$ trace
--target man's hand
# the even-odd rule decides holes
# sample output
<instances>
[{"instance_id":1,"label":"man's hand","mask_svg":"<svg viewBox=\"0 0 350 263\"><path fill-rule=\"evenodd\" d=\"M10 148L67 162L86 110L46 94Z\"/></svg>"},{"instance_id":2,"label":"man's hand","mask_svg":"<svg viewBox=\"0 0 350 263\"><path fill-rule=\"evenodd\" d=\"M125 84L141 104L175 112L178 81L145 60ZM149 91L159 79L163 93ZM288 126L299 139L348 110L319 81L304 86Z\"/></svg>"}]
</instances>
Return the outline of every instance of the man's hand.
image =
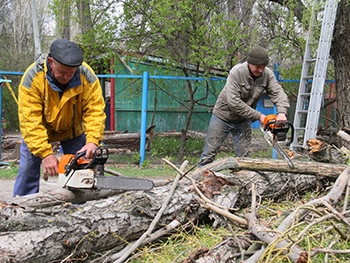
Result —
<instances>
[{"instance_id":1,"label":"man's hand","mask_svg":"<svg viewBox=\"0 0 350 263\"><path fill-rule=\"evenodd\" d=\"M286 114L282 113L278 113L277 117L276 118L276 122L286 122L287 120L287 118Z\"/></svg>"},{"instance_id":2,"label":"man's hand","mask_svg":"<svg viewBox=\"0 0 350 263\"><path fill-rule=\"evenodd\" d=\"M42 159L42 166L44 173L44 179L47 179L49 175L50 176L57 176L58 174L58 167L59 161L55 155L52 154Z\"/></svg>"},{"instance_id":3,"label":"man's hand","mask_svg":"<svg viewBox=\"0 0 350 263\"><path fill-rule=\"evenodd\" d=\"M267 116L261 113L259 120L260 124L263 125L266 117Z\"/></svg>"},{"instance_id":4,"label":"man's hand","mask_svg":"<svg viewBox=\"0 0 350 263\"><path fill-rule=\"evenodd\" d=\"M86 151L85 158L88 159L92 159L93 156L97 148L97 147L98 146L93 143L90 142L88 143L80 149L77 153L80 153Z\"/></svg>"},{"instance_id":5,"label":"man's hand","mask_svg":"<svg viewBox=\"0 0 350 263\"><path fill-rule=\"evenodd\" d=\"M276 117L276 122L285 122L287 121L287 117L286 114L282 113L278 113L278 115ZM266 117L266 115L262 114L261 113L259 120L261 125L263 125Z\"/></svg>"}]
</instances>

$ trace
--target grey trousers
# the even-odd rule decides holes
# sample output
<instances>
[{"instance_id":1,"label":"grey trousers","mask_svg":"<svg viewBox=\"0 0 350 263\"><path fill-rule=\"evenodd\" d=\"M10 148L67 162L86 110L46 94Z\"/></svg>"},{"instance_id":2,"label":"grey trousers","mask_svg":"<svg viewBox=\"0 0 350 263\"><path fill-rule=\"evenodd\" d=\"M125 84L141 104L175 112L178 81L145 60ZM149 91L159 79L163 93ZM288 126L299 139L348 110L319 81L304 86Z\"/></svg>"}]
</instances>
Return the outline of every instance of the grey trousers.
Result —
<instances>
[{"instance_id":1,"label":"grey trousers","mask_svg":"<svg viewBox=\"0 0 350 263\"><path fill-rule=\"evenodd\" d=\"M242 120L241 122L229 123L224 121L215 115L213 114L210 121L207 132L206 137L204 149L199 162L198 166L202 166L209 163L213 162L218 151L224 141L227 137L230 132L233 136L233 149L236 157L241 157L249 155L251 140L251 120Z\"/></svg>"}]
</instances>

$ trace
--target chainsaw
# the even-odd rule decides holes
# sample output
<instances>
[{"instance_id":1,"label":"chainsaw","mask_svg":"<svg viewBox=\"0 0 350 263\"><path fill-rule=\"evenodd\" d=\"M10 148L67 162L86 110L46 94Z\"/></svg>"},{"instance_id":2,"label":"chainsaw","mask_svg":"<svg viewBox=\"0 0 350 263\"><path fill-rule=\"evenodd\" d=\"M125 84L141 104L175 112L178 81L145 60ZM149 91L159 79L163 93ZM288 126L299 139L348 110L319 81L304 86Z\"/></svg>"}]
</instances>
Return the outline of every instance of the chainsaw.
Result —
<instances>
[{"instance_id":1,"label":"chainsaw","mask_svg":"<svg viewBox=\"0 0 350 263\"><path fill-rule=\"evenodd\" d=\"M262 127L260 127L264 134L264 138L276 151L279 154L283 157L291 169L294 169L294 165L287 153L281 148L281 143L287 145L291 144L294 137L294 128L292 124L288 121L284 122L279 122L275 119L278 117L274 114L270 114L266 116ZM287 141L287 134L290 128L291 130L291 139Z\"/></svg>"},{"instance_id":2,"label":"chainsaw","mask_svg":"<svg viewBox=\"0 0 350 263\"><path fill-rule=\"evenodd\" d=\"M131 178L120 176L104 176L104 166L109 156L108 148L102 147L98 147L95 152L92 159L84 159L86 152L81 152L76 155L70 154L66 154L61 157L58 168L58 185L64 188L83 189L103 189L126 190L150 190L154 187L153 181L147 179Z\"/></svg>"}]
</instances>

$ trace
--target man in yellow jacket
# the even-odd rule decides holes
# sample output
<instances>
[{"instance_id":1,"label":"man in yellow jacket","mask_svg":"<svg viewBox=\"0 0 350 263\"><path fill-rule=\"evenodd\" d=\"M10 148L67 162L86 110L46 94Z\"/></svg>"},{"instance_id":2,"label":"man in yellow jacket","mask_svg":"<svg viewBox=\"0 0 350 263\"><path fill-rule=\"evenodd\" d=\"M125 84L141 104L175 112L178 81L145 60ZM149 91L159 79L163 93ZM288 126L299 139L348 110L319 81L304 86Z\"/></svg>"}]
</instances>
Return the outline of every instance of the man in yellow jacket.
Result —
<instances>
[{"instance_id":1,"label":"man in yellow jacket","mask_svg":"<svg viewBox=\"0 0 350 263\"><path fill-rule=\"evenodd\" d=\"M21 131L23 138L20 153L20 165L14 188L13 196L22 196L39 192L40 168L41 164L43 172L48 176L57 176L58 160L54 153L51 143L59 140L64 153L74 154L86 151L85 158L91 158L103 138L106 118L104 110L105 104L99 80L89 65L83 62L83 52L74 42L64 39L57 39L50 45L50 53L46 56L42 56L34 63L27 68L21 80L19 87L19 102L18 111Z\"/></svg>"}]
</instances>

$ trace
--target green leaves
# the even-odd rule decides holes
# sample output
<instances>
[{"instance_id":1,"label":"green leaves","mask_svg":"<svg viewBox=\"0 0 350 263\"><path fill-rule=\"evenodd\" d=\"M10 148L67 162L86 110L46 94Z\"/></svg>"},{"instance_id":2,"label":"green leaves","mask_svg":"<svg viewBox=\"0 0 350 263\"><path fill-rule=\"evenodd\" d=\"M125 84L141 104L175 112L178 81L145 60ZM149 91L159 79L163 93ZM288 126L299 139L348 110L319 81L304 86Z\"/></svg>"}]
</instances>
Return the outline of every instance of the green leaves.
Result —
<instances>
[{"instance_id":1,"label":"green leaves","mask_svg":"<svg viewBox=\"0 0 350 263\"><path fill-rule=\"evenodd\" d=\"M128 43L126 47L130 52L139 52L159 56L167 59L170 64L188 64L197 65L205 70L213 67L222 66L227 63L227 58L232 52L233 48L227 47L227 41L235 41L240 36L233 34L238 28L239 21L228 21L223 12L222 6L218 5L212 1L202 1L200 2L191 0L187 1L150 1L146 7L139 1L130 0L125 2L123 20L125 25L120 32L123 39L127 39ZM135 19L145 23L135 23ZM138 30L138 36L134 33Z\"/></svg>"}]
</instances>

